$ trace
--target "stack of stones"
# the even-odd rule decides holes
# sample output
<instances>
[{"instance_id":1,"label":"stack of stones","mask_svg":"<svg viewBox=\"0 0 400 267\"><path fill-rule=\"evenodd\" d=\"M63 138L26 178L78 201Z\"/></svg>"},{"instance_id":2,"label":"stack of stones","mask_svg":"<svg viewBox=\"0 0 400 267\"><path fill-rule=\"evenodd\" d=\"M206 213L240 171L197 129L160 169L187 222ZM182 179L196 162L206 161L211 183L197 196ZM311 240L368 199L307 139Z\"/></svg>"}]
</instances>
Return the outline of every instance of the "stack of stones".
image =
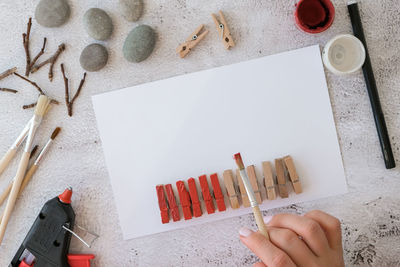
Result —
<instances>
[{"instance_id":1,"label":"stack of stones","mask_svg":"<svg viewBox=\"0 0 400 267\"><path fill-rule=\"evenodd\" d=\"M139 25L132 30L128 35L123 46L123 54L126 60L138 63L148 58L152 52L154 48L156 40L156 33L150 26L144 25ZM70 15L70 7L67 0L41 0L36 8L35 17L38 23L45 27L58 27L64 24L68 19ZM111 37L114 28L112 20L108 14L103 10L98 8L91 8L85 12L83 19L84 27L89 36L98 41L106 41ZM92 72L101 70L107 64L108 58L108 53L106 47L99 43L92 43L84 48L81 53L80 60L81 67L88 71ZM143 0L119 0L120 11L125 19L130 22L135 22L139 20L143 13Z\"/></svg>"}]
</instances>

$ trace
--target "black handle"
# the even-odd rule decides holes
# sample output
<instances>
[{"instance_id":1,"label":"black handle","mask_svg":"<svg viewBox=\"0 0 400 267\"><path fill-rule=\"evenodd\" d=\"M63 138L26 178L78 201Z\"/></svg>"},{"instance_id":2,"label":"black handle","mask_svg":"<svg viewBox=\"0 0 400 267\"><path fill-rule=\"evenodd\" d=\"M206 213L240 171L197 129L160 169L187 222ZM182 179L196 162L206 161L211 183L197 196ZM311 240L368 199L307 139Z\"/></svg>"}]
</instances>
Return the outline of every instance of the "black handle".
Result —
<instances>
[{"instance_id":1,"label":"black handle","mask_svg":"<svg viewBox=\"0 0 400 267\"><path fill-rule=\"evenodd\" d=\"M366 57L365 62L362 68L370 101L378 134L379 139L385 163L386 168L390 169L395 167L395 162L385 121L380 102L376 84L371 63L363 30L359 11L357 3L353 3L348 5L348 9L353 29L354 34L363 44L365 48L366 53Z\"/></svg>"}]
</instances>

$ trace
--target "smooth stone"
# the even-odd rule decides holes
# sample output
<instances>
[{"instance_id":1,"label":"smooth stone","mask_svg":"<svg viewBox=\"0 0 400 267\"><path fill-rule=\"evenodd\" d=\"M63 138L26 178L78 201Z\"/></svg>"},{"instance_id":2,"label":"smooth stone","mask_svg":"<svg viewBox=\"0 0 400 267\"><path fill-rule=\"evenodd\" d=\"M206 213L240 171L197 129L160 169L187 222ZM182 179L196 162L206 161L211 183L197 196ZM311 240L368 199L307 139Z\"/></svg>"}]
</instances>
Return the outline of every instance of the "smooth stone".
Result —
<instances>
[{"instance_id":1,"label":"smooth stone","mask_svg":"<svg viewBox=\"0 0 400 267\"><path fill-rule=\"evenodd\" d=\"M139 25L132 30L128 35L124 43L123 48L123 54L126 60L133 62L140 62L144 60L149 57L153 50L155 46L156 38L156 34L154 30L150 26L144 25Z\"/></svg>"},{"instance_id":2,"label":"smooth stone","mask_svg":"<svg viewBox=\"0 0 400 267\"><path fill-rule=\"evenodd\" d=\"M139 20L143 13L143 0L119 0L120 8L123 15L126 20L130 22L134 22Z\"/></svg>"},{"instance_id":3,"label":"smooth stone","mask_svg":"<svg viewBox=\"0 0 400 267\"><path fill-rule=\"evenodd\" d=\"M36 7L35 14L35 18L37 22L41 25L45 27L58 27L64 24L68 19L70 15L70 7L67 0L41 0Z\"/></svg>"},{"instance_id":4,"label":"smooth stone","mask_svg":"<svg viewBox=\"0 0 400 267\"><path fill-rule=\"evenodd\" d=\"M97 40L104 40L108 39L111 35L113 30L113 24L111 19L107 13L103 10L98 8L92 8L87 10L83 18L84 26L87 33L93 38Z\"/></svg>"},{"instance_id":5,"label":"smooth stone","mask_svg":"<svg viewBox=\"0 0 400 267\"><path fill-rule=\"evenodd\" d=\"M81 53L80 58L80 63L83 69L90 72L94 72L99 70L103 68L107 63L108 59L108 54L107 50L103 45L94 43L89 45L85 47Z\"/></svg>"}]
</instances>

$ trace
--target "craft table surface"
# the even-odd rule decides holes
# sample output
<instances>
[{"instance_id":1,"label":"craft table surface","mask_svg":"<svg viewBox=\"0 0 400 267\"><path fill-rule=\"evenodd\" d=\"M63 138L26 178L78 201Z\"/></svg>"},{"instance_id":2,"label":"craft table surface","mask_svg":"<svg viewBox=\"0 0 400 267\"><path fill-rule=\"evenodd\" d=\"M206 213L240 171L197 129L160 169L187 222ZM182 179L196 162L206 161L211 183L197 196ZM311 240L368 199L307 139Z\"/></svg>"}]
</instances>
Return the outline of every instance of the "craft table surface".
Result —
<instances>
[{"instance_id":1,"label":"craft table surface","mask_svg":"<svg viewBox=\"0 0 400 267\"><path fill-rule=\"evenodd\" d=\"M53 108L40 130L36 142L42 146L57 125L63 128L53 147L17 204L9 224L4 241L0 248L0 267L8 265L44 203L70 186L74 188L73 202L77 223L99 234L99 238L91 249L86 248L74 237L70 251L76 253L95 253L94 266L249 266L258 260L239 240L237 231L242 226L256 227L253 216L249 215L128 241L123 241L92 106L91 95L183 74L238 62L315 44L323 45L336 34L352 32L345 1L334 1L336 12L334 24L325 32L317 35L304 34L295 27L293 14L295 0L279 1L274 0L224 1L145 0L145 13L138 23L125 22L120 15L116 1L85 1L69 0L72 10L71 17L67 24L57 29L42 28L34 19L31 35L31 48L33 56L41 48L43 36L48 38L48 46L42 60L53 53L61 42L66 42L66 49L56 65L54 83L47 81L47 67L30 76L50 95L64 102L64 87L58 64L64 61L72 92L76 90L83 73L79 63L79 55L83 48L94 41L84 32L82 18L85 11L93 7L103 8L113 18L114 32L110 40L103 42L109 52L109 64L98 73L88 73L86 83L74 106L74 117L68 117L63 103ZM288 212L301 214L312 209L321 209L338 217L343 224L344 255L347 266L400 266L400 193L400 169L385 170L362 72L358 71L354 75L338 76L326 72L328 84L349 190L346 195L270 211L264 214ZM397 0L364 0L360 5L366 37L395 157L400 160L400 89L400 11ZM30 1L2 0L0 4L0 72L15 65L23 74L25 60L21 34L25 31L28 17L33 15L38 0ZM32 110L22 110L21 105L33 102L38 95L34 88L15 76L0 81L1 86L21 90L16 95L0 92L0 152L2 156L32 114ZM147 60L139 64L129 63L122 56L122 45L129 31L138 24L147 24L155 28L158 34L155 50ZM211 32L184 60L175 54L175 48L202 22ZM221 43L210 14L222 9L237 45L230 51L226 51ZM4 188L15 172L18 161L14 161L0 179L0 190Z\"/></svg>"}]
</instances>

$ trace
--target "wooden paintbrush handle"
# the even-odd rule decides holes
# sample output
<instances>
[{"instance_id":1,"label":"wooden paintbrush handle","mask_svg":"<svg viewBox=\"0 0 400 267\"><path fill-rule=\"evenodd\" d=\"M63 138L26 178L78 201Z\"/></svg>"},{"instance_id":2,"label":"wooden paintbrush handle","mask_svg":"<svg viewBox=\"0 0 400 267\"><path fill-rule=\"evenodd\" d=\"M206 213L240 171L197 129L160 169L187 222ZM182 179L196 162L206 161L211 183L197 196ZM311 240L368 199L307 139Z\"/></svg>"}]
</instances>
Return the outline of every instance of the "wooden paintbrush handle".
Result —
<instances>
[{"instance_id":1,"label":"wooden paintbrush handle","mask_svg":"<svg viewBox=\"0 0 400 267\"><path fill-rule=\"evenodd\" d=\"M18 197L19 196L20 196L22 192L25 188L29 182L36 171L38 167L38 165L33 164L30 168L26 174L24 179L22 183L20 189ZM2 205L9 194L11 190L13 183L13 181L11 181L8 185L7 187L0 196L0 206ZM1 218L0 220L1 222Z\"/></svg>"},{"instance_id":2,"label":"wooden paintbrush handle","mask_svg":"<svg viewBox=\"0 0 400 267\"><path fill-rule=\"evenodd\" d=\"M21 185L29 162L30 152L23 152L23 153L14 181L4 212L3 220L1 221L0 228L0 244L1 244L4 237L5 231L12 212L17 198L20 190Z\"/></svg>"},{"instance_id":3,"label":"wooden paintbrush handle","mask_svg":"<svg viewBox=\"0 0 400 267\"><path fill-rule=\"evenodd\" d=\"M32 165L26 174L24 179L21 185L19 193L18 197L19 196L20 196L22 192L25 188L29 182L36 171L38 167L38 165L32 164Z\"/></svg>"},{"instance_id":4,"label":"wooden paintbrush handle","mask_svg":"<svg viewBox=\"0 0 400 267\"><path fill-rule=\"evenodd\" d=\"M0 162L0 175L3 172L8 165L9 163L15 155L17 150L16 148L10 148L3 157Z\"/></svg>"},{"instance_id":5,"label":"wooden paintbrush handle","mask_svg":"<svg viewBox=\"0 0 400 267\"><path fill-rule=\"evenodd\" d=\"M255 206L257 207L253 207L253 212L255 217L256 223L261 234L264 235L269 241L269 235L267 229L267 228L264 222L263 217L259 208L259 206Z\"/></svg>"},{"instance_id":6,"label":"wooden paintbrush handle","mask_svg":"<svg viewBox=\"0 0 400 267\"><path fill-rule=\"evenodd\" d=\"M0 196L0 205L2 205L7 198L11 190L13 183L13 181L11 181L8 185L7 187Z\"/></svg>"}]
</instances>

